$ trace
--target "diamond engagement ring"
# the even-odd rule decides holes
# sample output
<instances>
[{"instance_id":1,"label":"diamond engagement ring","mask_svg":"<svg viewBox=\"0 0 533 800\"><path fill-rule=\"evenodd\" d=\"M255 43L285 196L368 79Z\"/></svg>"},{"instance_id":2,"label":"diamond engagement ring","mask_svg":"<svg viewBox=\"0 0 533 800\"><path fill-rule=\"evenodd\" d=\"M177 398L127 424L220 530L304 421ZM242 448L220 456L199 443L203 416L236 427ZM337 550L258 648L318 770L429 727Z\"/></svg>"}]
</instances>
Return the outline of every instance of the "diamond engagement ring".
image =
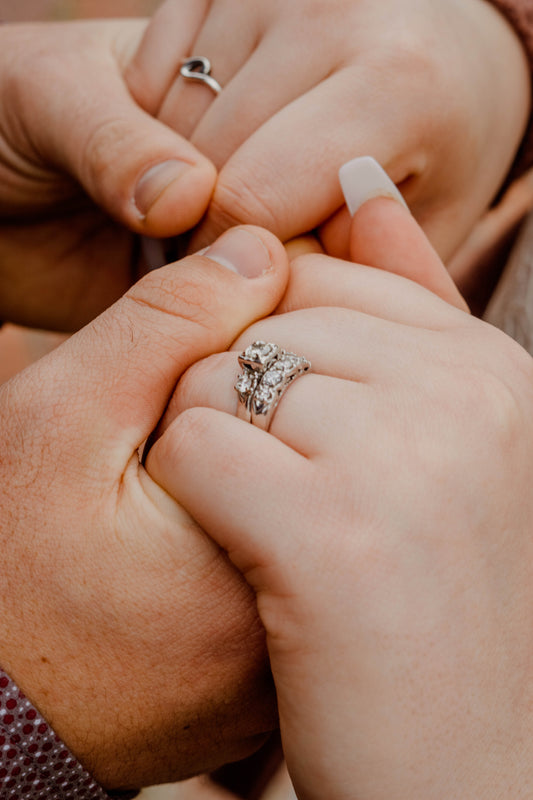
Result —
<instances>
[{"instance_id":1,"label":"diamond engagement ring","mask_svg":"<svg viewBox=\"0 0 533 800\"><path fill-rule=\"evenodd\" d=\"M208 58L199 56L195 56L184 60L180 69L180 73L185 79L204 83L217 95L222 91L222 87L211 75L211 64Z\"/></svg>"},{"instance_id":2,"label":"diamond engagement ring","mask_svg":"<svg viewBox=\"0 0 533 800\"><path fill-rule=\"evenodd\" d=\"M311 364L307 359L287 351L272 343L257 340L238 356L238 360L243 370L234 387L239 396L238 417L268 431L275 411L284 393L293 381L310 370Z\"/></svg>"}]
</instances>

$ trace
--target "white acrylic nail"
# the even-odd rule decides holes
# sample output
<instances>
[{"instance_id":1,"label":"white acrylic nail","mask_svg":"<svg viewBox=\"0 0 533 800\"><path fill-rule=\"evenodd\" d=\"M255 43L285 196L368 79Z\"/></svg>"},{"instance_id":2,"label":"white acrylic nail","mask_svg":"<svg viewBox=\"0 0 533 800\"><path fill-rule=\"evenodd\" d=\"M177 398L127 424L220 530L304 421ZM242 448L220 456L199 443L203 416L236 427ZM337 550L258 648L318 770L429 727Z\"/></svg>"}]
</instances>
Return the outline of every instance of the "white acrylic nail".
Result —
<instances>
[{"instance_id":1,"label":"white acrylic nail","mask_svg":"<svg viewBox=\"0 0 533 800\"><path fill-rule=\"evenodd\" d=\"M363 203L375 197L389 197L398 201L406 208L408 207L400 192L384 170L375 159L369 156L364 156L352 160L344 164L339 171L339 177L342 189L349 212L353 216Z\"/></svg>"}]
</instances>

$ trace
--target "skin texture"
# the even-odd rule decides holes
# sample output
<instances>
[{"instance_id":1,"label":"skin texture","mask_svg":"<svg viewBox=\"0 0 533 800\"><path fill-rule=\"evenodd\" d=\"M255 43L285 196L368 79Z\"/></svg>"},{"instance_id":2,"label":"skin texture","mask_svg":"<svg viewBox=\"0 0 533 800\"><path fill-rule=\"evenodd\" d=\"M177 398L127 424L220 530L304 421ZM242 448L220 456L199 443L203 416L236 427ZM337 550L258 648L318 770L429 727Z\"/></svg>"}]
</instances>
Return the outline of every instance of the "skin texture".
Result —
<instances>
[{"instance_id":1,"label":"skin texture","mask_svg":"<svg viewBox=\"0 0 533 800\"><path fill-rule=\"evenodd\" d=\"M215 262L216 249L149 274L113 306L51 354L0 387L0 532L3 565L0 577L0 662L84 765L106 788L131 787L177 780L246 756L264 741L264 734L277 727L276 705L262 630L250 589L217 546L206 537L189 515L152 481L139 462L139 449L161 416L180 374L191 364L210 353L226 349L245 326L271 312L281 298L287 279L287 259L282 244L264 230L229 231L216 246L248 269L254 262L262 274L249 280Z\"/></svg>"},{"instance_id":2,"label":"skin texture","mask_svg":"<svg viewBox=\"0 0 533 800\"><path fill-rule=\"evenodd\" d=\"M4 102L0 111L0 319L51 329L72 331L82 326L121 295L148 265L140 256L136 232L157 237L176 236L201 220L211 200L205 219L192 240L191 251L206 245L224 228L241 221L264 224L285 240L318 226L327 252L348 258L348 221L335 174L341 163L360 154L373 153L398 184L441 255L449 255L490 201L506 173L522 134L529 104L528 74L520 43L501 15L482 0L442 2L405 0L398 15L398 0L389 0L393 24L383 30L384 7L367 0L355 4L346 0L324 5L312 0L242 4L232 0L172 0L163 5L144 35L146 23L142 20L1 26L0 33L0 85ZM224 90L215 103L210 91L176 78L182 57L194 50L209 53ZM139 194L139 182L147 170L169 162L184 168L167 187L162 174ZM223 169L215 188L216 167ZM230 33L234 47L224 46Z\"/></svg>"},{"instance_id":3,"label":"skin texture","mask_svg":"<svg viewBox=\"0 0 533 800\"><path fill-rule=\"evenodd\" d=\"M178 386L164 432L148 456L147 471L191 513L228 555L255 591L276 685L285 755L300 800L334 797L338 800L412 800L529 798L533 787L530 752L533 733L531 664L533 595L530 566L533 562L531 478L533 360L504 334L402 277L373 268L382 255L384 231L400 274L404 236L413 243L408 260L428 260L427 245L420 230L415 248L414 220L391 200L372 200L357 212L353 225L365 247L366 266L352 265L317 254L300 256L292 265L291 281L279 315L252 326L232 347L238 351L257 338L276 342L311 359L313 372L298 379L283 397L268 434L235 417L237 397L231 387L237 370L235 353L213 356L190 369ZM231 471L223 467L229 446L233 455Z\"/></svg>"},{"instance_id":4,"label":"skin texture","mask_svg":"<svg viewBox=\"0 0 533 800\"><path fill-rule=\"evenodd\" d=\"M156 236L179 234L199 221L209 202L216 176L214 166L189 143L145 113L132 98L124 81L124 70L138 44L146 23L141 20L50 24L5 25L0 27L0 87L3 100L0 117L0 318L44 328L72 331L82 326L119 297L136 278L139 267L139 246L134 233ZM136 205L139 182L148 169L170 160L183 166L182 175L163 191L161 184L141 192L144 216Z\"/></svg>"},{"instance_id":5,"label":"skin texture","mask_svg":"<svg viewBox=\"0 0 533 800\"><path fill-rule=\"evenodd\" d=\"M1 389L2 531L6 567L1 594L0 660L97 778L110 787L174 779L245 754L276 721L264 661L263 634L253 607L253 597L222 553L207 541L194 522L139 468L137 450L159 419L181 370L200 357L227 347L243 327L272 310L280 298L284 260L277 242L268 240L277 269L256 289L237 289L236 278L197 260L149 277L115 307L46 360ZM1 124L2 285L9 289L0 316L61 328L78 327L129 286L136 263L131 235L109 223L110 217L136 232L158 235L177 234L200 219L214 186L214 166L166 128L139 111L124 87L123 73L134 74L138 62L129 62L144 27L135 22L119 28L98 23L75 26L62 51L63 26L0 28L6 115ZM493 11L484 47L488 53L499 41L517 92L508 94L491 70L493 93L506 101L498 116L515 145L523 123L524 61L512 35ZM150 166L178 155L196 167L163 194L144 218L131 202L148 162ZM291 194L291 208L298 210L294 233L312 227L339 207L338 188L308 166L317 162L313 151L301 151L306 170L320 178L326 200L318 199L309 212ZM512 147L507 143L483 171L483 204L505 172ZM200 44L201 4L188 3L189 22L172 55ZM394 157L382 158L395 180L402 182L425 149L407 148L406 172L393 170ZM80 102L80 83L89 70L97 90L92 102ZM95 717L94 693L104 686L108 715ZM343 141L331 161L355 155L351 136ZM213 210L227 224L239 217L221 207L216 192ZM140 131L132 140L125 139L124 118ZM288 205L271 215L274 228L285 218ZM476 145L491 125L483 115L482 130L473 135ZM69 77L64 92L57 92L58 75ZM209 216L199 237L213 237ZM255 217L266 204L245 204ZM324 27L311 14L311 34ZM329 177L335 174L327 157L322 164ZM474 11L464 37L480 19ZM302 197L320 197L301 184ZM271 142L286 141L282 126ZM409 79L421 63L410 59ZM461 161L445 175L460 174ZM273 171L288 175L281 161ZM184 98L184 119L192 114ZM449 153L439 150L440 167ZM243 713L243 704L254 708L254 714ZM382 112L378 102L369 117Z\"/></svg>"},{"instance_id":6,"label":"skin texture","mask_svg":"<svg viewBox=\"0 0 533 800\"><path fill-rule=\"evenodd\" d=\"M284 240L318 227L327 252L347 258L349 222L335 173L342 164L358 155L373 155L402 190L411 209L443 259L450 256L491 201L505 177L523 133L529 110L529 72L521 44L503 16L484 0L357 0L318 0L198 1L204 18L188 50L175 37L183 22L182 2L167 0L156 14L125 76L139 105L187 137L212 160L220 172L209 211L191 245L193 250L209 242L222 229L241 221L265 225ZM209 89L186 81L178 75L181 59L192 54L208 56L223 91L217 98Z\"/></svg>"}]
</instances>

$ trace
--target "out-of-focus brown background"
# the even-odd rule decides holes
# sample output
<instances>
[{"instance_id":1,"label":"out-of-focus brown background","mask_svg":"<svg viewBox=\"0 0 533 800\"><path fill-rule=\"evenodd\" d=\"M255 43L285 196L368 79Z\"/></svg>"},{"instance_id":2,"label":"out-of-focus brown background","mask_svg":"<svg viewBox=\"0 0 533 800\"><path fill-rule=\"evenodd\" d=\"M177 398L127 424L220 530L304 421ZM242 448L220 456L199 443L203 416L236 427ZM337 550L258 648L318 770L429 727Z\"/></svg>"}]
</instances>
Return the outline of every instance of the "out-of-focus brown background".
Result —
<instances>
[{"instance_id":1,"label":"out-of-focus brown background","mask_svg":"<svg viewBox=\"0 0 533 800\"><path fill-rule=\"evenodd\" d=\"M0 19L7 21L57 20L80 18L139 16L150 15L162 0L0 0Z\"/></svg>"},{"instance_id":2,"label":"out-of-focus brown background","mask_svg":"<svg viewBox=\"0 0 533 800\"><path fill-rule=\"evenodd\" d=\"M22 22L46 20L65 20L79 18L118 17L127 17L150 16L157 7L161 4L162 0L0 0L0 20L7 22ZM22 330L13 326L7 325L0 331L0 384L4 381L36 359L40 357L61 341L62 337L53 334Z\"/></svg>"}]
</instances>

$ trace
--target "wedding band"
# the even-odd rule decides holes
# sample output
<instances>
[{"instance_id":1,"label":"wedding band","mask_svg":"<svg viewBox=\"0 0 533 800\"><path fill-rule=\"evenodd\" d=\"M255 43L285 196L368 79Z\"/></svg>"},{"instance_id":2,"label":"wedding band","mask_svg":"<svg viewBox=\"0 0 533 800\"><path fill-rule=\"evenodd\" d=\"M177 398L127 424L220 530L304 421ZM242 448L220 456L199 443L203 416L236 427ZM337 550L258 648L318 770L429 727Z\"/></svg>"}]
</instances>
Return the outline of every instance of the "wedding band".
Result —
<instances>
[{"instance_id":1,"label":"wedding band","mask_svg":"<svg viewBox=\"0 0 533 800\"><path fill-rule=\"evenodd\" d=\"M204 83L217 95L222 91L222 87L211 75L211 63L206 57L196 56L184 60L180 69L180 73L185 79Z\"/></svg>"},{"instance_id":2,"label":"wedding band","mask_svg":"<svg viewBox=\"0 0 533 800\"><path fill-rule=\"evenodd\" d=\"M237 416L267 431L269 430L275 411L283 395L293 381L310 370L312 364L305 358L284 350L273 343L256 341L238 356L238 360L243 370L234 387L239 397Z\"/></svg>"}]
</instances>

